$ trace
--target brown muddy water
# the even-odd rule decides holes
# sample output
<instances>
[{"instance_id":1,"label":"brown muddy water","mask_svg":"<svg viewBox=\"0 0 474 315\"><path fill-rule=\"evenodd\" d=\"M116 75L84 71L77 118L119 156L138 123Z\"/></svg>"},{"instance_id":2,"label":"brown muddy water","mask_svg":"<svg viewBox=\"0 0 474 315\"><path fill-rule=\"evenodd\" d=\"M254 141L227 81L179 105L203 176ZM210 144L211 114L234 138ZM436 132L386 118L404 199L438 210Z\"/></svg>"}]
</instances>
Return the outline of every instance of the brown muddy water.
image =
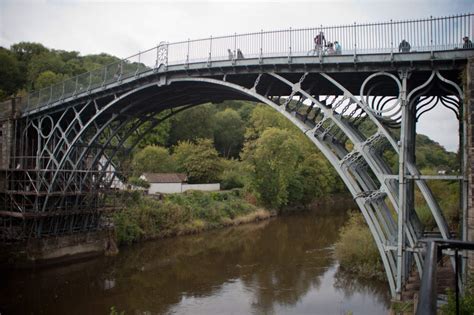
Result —
<instances>
[{"instance_id":1,"label":"brown muddy water","mask_svg":"<svg viewBox=\"0 0 474 315\"><path fill-rule=\"evenodd\" d=\"M384 283L360 280L343 273L334 257L334 244L338 238L339 229L347 218L347 201L322 205L311 211L278 217L270 220L188 236L152 241L123 248L117 257L101 257L84 262L35 270L11 271L0 271L0 314L109 314L112 306L126 314L334 314L387 314L390 304L388 286Z\"/></svg>"}]
</instances>

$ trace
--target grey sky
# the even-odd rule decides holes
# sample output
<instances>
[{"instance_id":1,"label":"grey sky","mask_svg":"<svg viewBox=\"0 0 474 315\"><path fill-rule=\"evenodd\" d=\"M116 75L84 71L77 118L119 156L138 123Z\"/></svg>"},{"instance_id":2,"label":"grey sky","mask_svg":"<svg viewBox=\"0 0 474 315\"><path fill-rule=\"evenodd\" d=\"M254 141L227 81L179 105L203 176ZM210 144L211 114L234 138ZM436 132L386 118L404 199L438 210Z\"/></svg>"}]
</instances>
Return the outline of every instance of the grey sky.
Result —
<instances>
[{"instance_id":1,"label":"grey sky","mask_svg":"<svg viewBox=\"0 0 474 315\"><path fill-rule=\"evenodd\" d=\"M123 58L156 45L161 41L174 41L220 35L278 29L306 27L313 27L321 24L326 25L343 24L356 22L367 22L449 15L470 12L474 12L474 0L446 0L350 1L274 1L270 2L256 1L174 1L170 2L158 1L47 1L14 1L0 0L0 46L8 47L12 44L21 41L30 41L39 42L50 48L79 51L83 54L106 52ZM446 120L447 115L440 109L428 114L419 126L419 132L426 133L450 150L455 150L457 145L457 126L454 119Z\"/></svg>"}]
</instances>

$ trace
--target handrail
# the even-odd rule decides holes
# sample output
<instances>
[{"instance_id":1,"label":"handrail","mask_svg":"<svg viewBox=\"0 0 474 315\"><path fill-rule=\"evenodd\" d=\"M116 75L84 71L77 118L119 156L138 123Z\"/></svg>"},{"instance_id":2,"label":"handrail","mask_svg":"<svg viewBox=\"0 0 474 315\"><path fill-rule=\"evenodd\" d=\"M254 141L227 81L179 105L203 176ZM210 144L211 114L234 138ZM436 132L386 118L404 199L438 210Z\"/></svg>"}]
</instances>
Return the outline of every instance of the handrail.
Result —
<instances>
[{"instance_id":1,"label":"handrail","mask_svg":"<svg viewBox=\"0 0 474 315\"><path fill-rule=\"evenodd\" d=\"M474 242L469 242L457 240L433 239L422 239L421 242L427 243L427 248L426 255L424 260L420 291L416 315L435 315L437 308L437 264L442 254L442 250L447 249L454 249L455 253L454 257L455 265L455 278L456 310L456 314L459 314L459 285L458 276L459 272L458 255L458 250L474 250Z\"/></svg>"},{"instance_id":2,"label":"handrail","mask_svg":"<svg viewBox=\"0 0 474 315\"><path fill-rule=\"evenodd\" d=\"M126 78L139 76L144 72L157 69L162 65L188 65L195 62L206 62L210 65L214 61L230 60L234 61L240 57L239 52L247 58L256 58L271 57L320 56L324 54L324 49L315 46L314 37L322 31L327 42L338 41L342 47L341 55L350 55L384 53L395 53L400 51L399 43L406 39L410 44L410 51L436 51L462 48L462 39L465 35L473 39L474 12L460 15L413 20L389 21L377 23L350 24L333 26L322 26L309 28L274 30L205 38L168 43L163 42L156 46L99 68L78 75L51 86L28 93L28 98L26 112L87 93L99 87L105 88L112 83L120 82Z\"/></svg>"}]
</instances>

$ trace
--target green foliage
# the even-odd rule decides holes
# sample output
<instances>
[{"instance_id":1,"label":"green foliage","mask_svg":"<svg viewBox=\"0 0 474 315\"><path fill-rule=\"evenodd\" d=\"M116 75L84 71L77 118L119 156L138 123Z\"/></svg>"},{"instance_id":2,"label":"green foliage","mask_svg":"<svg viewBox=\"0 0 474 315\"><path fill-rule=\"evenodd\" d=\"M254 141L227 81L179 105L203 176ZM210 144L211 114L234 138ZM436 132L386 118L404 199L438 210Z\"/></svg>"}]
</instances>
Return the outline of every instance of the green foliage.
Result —
<instances>
[{"instance_id":1,"label":"green foliage","mask_svg":"<svg viewBox=\"0 0 474 315\"><path fill-rule=\"evenodd\" d=\"M181 141L172 149L174 150L173 157L176 162L178 172L183 172L187 174L190 183L211 183L217 181L221 172L221 166L218 154L214 147L212 140L208 139L198 139L195 143L188 141Z\"/></svg>"},{"instance_id":2,"label":"green foliage","mask_svg":"<svg viewBox=\"0 0 474 315\"><path fill-rule=\"evenodd\" d=\"M455 293L449 290L448 295L448 303L441 307L441 313L444 315L470 315L474 314L474 294L468 294L459 298L459 313L456 313L456 306Z\"/></svg>"},{"instance_id":3,"label":"green foliage","mask_svg":"<svg viewBox=\"0 0 474 315\"><path fill-rule=\"evenodd\" d=\"M243 145L244 139L244 124L238 112L230 108L228 108L223 111L216 113L214 119L214 141L216 148L222 156L229 157L237 157Z\"/></svg>"},{"instance_id":4,"label":"green foliage","mask_svg":"<svg viewBox=\"0 0 474 315\"><path fill-rule=\"evenodd\" d=\"M150 186L150 184L145 180L138 177L131 177L128 179L128 183L134 186L145 188L149 188Z\"/></svg>"},{"instance_id":5,"label":"green foliage","mask_svg":"<svg viewBox=\"0 0 474 315\"><path fill-rule=\"evenodd\" d=\"M171 172L175 171L175 165L167 149L163 147L156 146L150 145L137 152L134 156L132 161L132 165L133 171L136 176L140 176L141 174L146 172L153 173L162 173Z\"/></svg>"},{"instance_id":6,"label":"green foliage","mask_svg":"<svg viewBox=\"0 0 474 315\"><path fill-rule=\"evenodd\" d=\"M221 186L221 189L227 190L237 188L243 188L247 180L246 175L245 164L238 161L234 159L227 160L225 159L221 161L222 170L223 170L219 178Z\"/></svg>"},{"instance_id":7,"label":"green foliage","mask_svg":"<svg viewBox=\"0 0 474 315\"><path fill-rule=\"evenodd\" d=\"M42 54L47 53L50 51L40 43L24 42L19 42L21 43L13 44L10 49L15 55L18 61L25 67L21 70L25 71L28 64L31 60L33 56Z\"/></svg>"},{"instance_id":8,"label":"green foliage","mask_svg":"<svg viewBox=\"0 0 474 315\"><path fill-rule=\"evenodd\" d=\"M143 197L136 201L127 203L127 208L114 214L113 219L116 230L117 238L120 244L129 244L143 239L160 237L185 233L191 233L206 229L227 225L234 219L244 217L258 210L233 191L229 192L210 192L190 191L185 193L166 195L164 201L160 201L147 197Z\"/></svg>"},{"instance_id":9,"label":"green foliage","mask_svg":"<svg viewBox=\"0 0 474 315\"><path fill-rule=\"evenodd\" d=\"M259 138L264 131L269 128L290 129L295 127L288 121L282 116L272 109L264 105L260 105L255 107L251 114L249 124L245 134L247 141L252 140Z\"/></svg>"},{"instance_id":10,"label":"green foliage","mask_svg":"<svg viewBox=\"0 0 474 315\"><path fill-rule=\"evenodd\" d=\"M453 182L447 181L434 180L432 181L428 181L428 185L435 196L436 196L445 218L449 226L454 230L455 230L458 224L460 212L459 195L459 183L452 181ZM436 223L420 191L416 189L415 194L415 208L421 222L424 226L426 230L432 230L436 228Z\"/></svg>"},{"instance_id":11,"label":"green foliage","mask_svg":"<svg viewBox=\"0 0 474 315\"><path fill-rule=\"evenodd\" d=\"M49 70L47 70L38 75L36 79L34 84L35 88L40 89L48 87L52 85L60 82L64 79L62 75L61 74L57 74Z\"/></svg>"},{"instance_id":12,"label":"green foliage","mask_svg":"<svg viewBox=\"0 0 474 315\"><path fill-rule=\"evenodd\" d=\"M256 147L247 160L252 165L253 169L251 177L251 184L260 199L264 204L274 208L280 208L288 203L289 197L289 193L288 188L297 166L298 159L301 153L296 142L288 131L275 128L269 128L263 132L261 137L256 142Z\"/></svg>"},{"instance_id":13,"label":"green foliage","mask_svg":"<svg viewBox=\"0 0 474 315\"><path fill-rule=\"evenodd\" d=\"M33 55L30 60L28 64L27 71L27 76L28 82L33 82L33 88L38 89L40 88L37 81L41 73L48 71L55 74L63 72L65 65L60 56L50 52L46 52L37 55Z\"/></svg>"},{"instance_id":14,"label":"green foliage","mask_svg":"<svg viewBox=\"0 0 474 315\"><path fill-rule=\"evenodd\" d=\"M416 143L417 147L416 152L416 160L417 166L421 169L446 170L447 172L455 170L459 168L456 154L452 152L448 152L439 144L428 137L424 135L418 134L416 137Z\"/></svg>"},{"instance_id":15,"label":"green foliage","mask_svg":"<svg viewBox=\"0 0 474 315\"><path fill-rule=\"evenodd\" d=\"M185 110L171 118L171 124L168 145L174 145L181 141L193 141L202 138L212 139L214 134L213 130L214 124L214 117L215 107L209 104L205 104Z\"/></svg>"},{"instance_id":16,"label":"green foliage","mask_svg":"<svg viewBox=\"0 0 474 315\"><path fill-rule=\"evenodd\" d=\"M138 148L142 149L143 148L150 145L155 145L164 146L167 144L168 138L170 131L171 125L170 120L165 120L149 131L143 135L143 133L152 127L151 122L147 122L142 125L138 128L138 133L134 133L128 140L131 144L138 142ZM160 115L157 115L156 119L160 119Z\"/></svg>"},{"instance_id":17,"label":"green foliage","mask_svg":"<svg viewBox=\"0 0 474 315\"><path fill-rule=\"evenodd\" d=\"M113 315L125 315L125 311L122 311L120 312L116 310L115 306L112 306L110 309L110 313L108 314Z\"/></svg>"},{"instance_id":18,"label":"green foliage","mask_svg":"<svg viewBox=\"0 0 474 315\"><path fill-rule=\"evenodd\" d=\"M313 153L305 158L298 166L298 170L300 181L298 184L302 189L302 195L300 200L303 204L308 203L314 200L328 195L335 187L336 182L334 174L331 171L331 167L327 161L318 153Z\"/></svg>"},{"instance_id":19,"label":"green foliage","mask_svg":"<svg viewBox=\"0 0 474 315\"><path fill-rule=\"evenodd\" d=\"M20 89L22 85L24 80L21 74L20 69L20 64L12 53L4 48L0 47L0 100L1 100L14 94Z\"/></svg>"},{"instance_id":20,"label":"green foliage","mask_svg":"<svg viewBox=\"0 0 474 315\"><path fill-rule=\"evenodd\" d=\"M336 243L335 252L336 257L340 263L340 267L359 276L369 278L376 278L385 279L384 271L380 256L372 236L363 216L360 212L351 212L349 219L340 232L340 240Z\"/></svg>"}]
</instances>

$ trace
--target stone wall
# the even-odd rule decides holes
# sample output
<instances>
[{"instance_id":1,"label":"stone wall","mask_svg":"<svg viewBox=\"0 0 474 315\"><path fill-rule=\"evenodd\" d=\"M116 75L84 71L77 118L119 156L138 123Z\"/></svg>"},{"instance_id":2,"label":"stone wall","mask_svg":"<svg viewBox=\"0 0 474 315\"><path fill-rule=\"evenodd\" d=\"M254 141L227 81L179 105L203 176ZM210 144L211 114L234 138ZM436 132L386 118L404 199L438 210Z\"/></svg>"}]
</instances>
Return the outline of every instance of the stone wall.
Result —
<instances>
[{"instance_id":1,"label":"stone wall","mask_svg":"<svg viewBox=\"0 0 474 315\"><path fill-rule=\"evenodd\" d=\"M4 170L14 166L10 165L10 160L12 151L12 147L14 139L14 119L18 113L18 108L22 107L21 98L17 97L0 103L0 170Z\"/></svg>"}]
</instances>

